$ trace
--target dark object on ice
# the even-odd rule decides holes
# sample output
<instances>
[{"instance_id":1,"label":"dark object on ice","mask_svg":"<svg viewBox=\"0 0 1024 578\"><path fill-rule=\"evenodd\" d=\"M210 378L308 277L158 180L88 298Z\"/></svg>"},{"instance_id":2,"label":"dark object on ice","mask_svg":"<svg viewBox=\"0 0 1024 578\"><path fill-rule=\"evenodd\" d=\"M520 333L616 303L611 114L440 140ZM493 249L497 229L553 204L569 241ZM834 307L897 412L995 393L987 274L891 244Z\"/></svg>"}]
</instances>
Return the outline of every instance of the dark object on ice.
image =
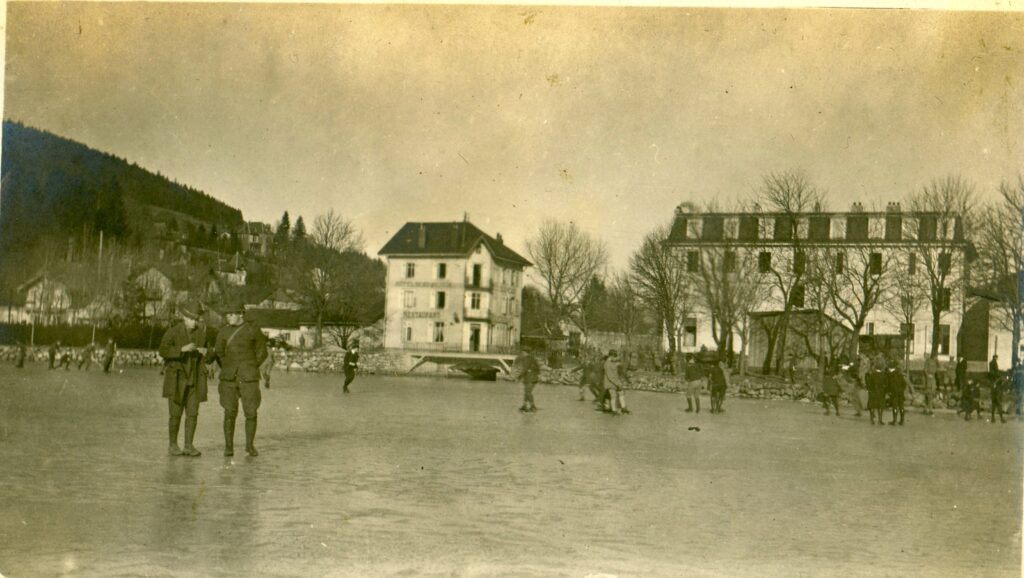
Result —
<instances>
[{"instance_id":1,"label":"dark object on ice","mask_svg":"<svg viewBox=\"0 0 1024 578\"><path fill-rule=\"evenodd\" d=\"M700 430L700 428L696 426L692 426L687 429L690 431L694 431L699 432Z\"/></svg>"}]
</instances>

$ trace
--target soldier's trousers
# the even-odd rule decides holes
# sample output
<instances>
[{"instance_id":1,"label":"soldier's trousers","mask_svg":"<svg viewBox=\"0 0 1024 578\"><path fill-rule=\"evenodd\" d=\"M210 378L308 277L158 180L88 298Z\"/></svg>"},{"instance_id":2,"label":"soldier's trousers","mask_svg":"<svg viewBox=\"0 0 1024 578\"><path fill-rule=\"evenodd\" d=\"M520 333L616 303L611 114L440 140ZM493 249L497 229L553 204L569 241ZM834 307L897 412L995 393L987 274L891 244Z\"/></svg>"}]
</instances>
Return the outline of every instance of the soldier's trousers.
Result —
<instances>
[{"instance_id":1,"label":"soldier's trousers","mask_svg":"<svg viewBox=\"0 0 1024 578\"><path fill-rule=\"evenodd\" d=\"M230 381L221 379L218 387L221 405L225 411L225 416L233 417L237 416L239 400L241 401L243 412L247 419L255 418L261 402L261 394L258 381Z\"/></svg>"}]
</instances>

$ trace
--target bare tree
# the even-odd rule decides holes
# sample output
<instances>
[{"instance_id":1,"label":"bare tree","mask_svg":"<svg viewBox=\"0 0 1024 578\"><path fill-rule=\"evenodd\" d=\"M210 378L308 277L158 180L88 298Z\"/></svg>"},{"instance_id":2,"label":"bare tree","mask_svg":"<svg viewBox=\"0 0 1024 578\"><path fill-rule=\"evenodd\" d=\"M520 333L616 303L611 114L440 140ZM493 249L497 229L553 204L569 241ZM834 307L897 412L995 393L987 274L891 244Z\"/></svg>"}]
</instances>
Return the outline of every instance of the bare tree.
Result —
<instances>
[{"instance_id":1,"label":"bare tree","mask_svg":"<svg viewBox=\"0 0 1024 578\"><path fill-rule=\"evenodd\" d=\"M668 339L669 353L674 354L678 349L678 342L682 329L682 324L693 303L694 281L690 276L684 263L673 248L667 244L670 230L668 226L663 225L657 227L646 236L640 247L630 258L630 271L635 289L644 303L659 315Z\"/></svg>"},{"instance_id":2,"label":"bare tree","mask_svg":"<svg viewBox=\"0 0 1024 578\"><path fill-rule=\"evenodd\" d=\"M830 306L828 310L849 327L855 336L860 335L868 316L888 293L892 281L899 273L894 270L897 266L897 260L894 253L877 244L868 243L843 247L823 248L817 252L815 261L819 279ZM849 353L853 355L857 352L852 349Z\"/></svg>"},{"instance_id":3,"label":"bare tree","mask_svg":"<svg viewBox=\"0 0 1024 578\"><path fill-rule=\"evenodd\" d=\"M916 267L916 253L906 253L894 258L893 265L897 269L892 276L886 295L881 301L881 307L892 316L900 320L909 339L913 339L912 329L916 318L919 313L929 306L928 287L927 279L922 269ZM909 340L904 349L905 369L909 360Z\"/></svg>"},{"instance_id":4,"label":"bare tree","mask_svg":"<svg viewBox=\"0 0 1024 578\"><path fill-rule=\"evenodd\" d=\"M1015 184L1005 180L999 187L999 200L986 207L980 216L977 237L980 264L978 281L986 286L1006 309L1008 315L1002 319L1013 335L1012 367L1019 361L1019 345L1021 337L1021 320L1024 310L1021 299L1024 265L1024 175L1019 175Z\"/></svg>"},{"instance_id":5,"label":"bare tree","mask_svg":"<svg viewBox=\"0 0 1024 578\"><path fill-rule=\"evenodd\" d=\"M312 231L309 236L314 243L326 248L339 252L354 251L361 251L365 244L362 233L357 229L351 221L338 214L332 209L325 213L317 216L314 220Z\"/></svg>"},{"instance_id":6,"label":"bare tree","mask_svg":"<svg viewBox=\"0 0 1024 578\"><path fill-rule=\"evenodd\" d=\"M565 223L547 219L541 226L536 236L527 241L527 250L537 272L542 277L548 298L559 321L581 321L583 329L587 323L578 317L582 310L582 300L593 278L600 277L608 262L608 252L603 242L579 229L575 223Z\"/></svg>"},{"instance_id":7,"label":"bare tree","mask_svg":"<svg viewBox=\"0 0 1024 578\"><path fill-rule=\"evenodd\" d=\"M938 354L940 340L940 327L944 313L952 308L954 295L962 299L966 277L966 240L970 234L974 199L973 186L958 176L951 176L936 180L911 195L909 205L919 218L918 243L918 255L924 270L931 313L932 329L931 354Z\"/></svg>"},{"instance_id":8,"label":"bare tree","mask_svg":"<svg viewBox=\"0 0 1024 578\"><path fill-rule=\"evenodd\" d=\"M757 205L762 206L773 214L769 217L760 219L760 237L764 242L763 249L770 257L759 262L759 269L764 272L777 298L781 298L782 313L775 322L765 326L768 337L768 345L763 371L769 373L774 358L776 372L781 369L786 351L786 342L790 316L794 308L800 308L806 296L805 277L808 258L806 232L803 228L802 216L813 211L822 211L824 195L799 172L769 173L763 177L757 196Z\"/></svg>"},{"instance_id":9,"label":"bare tree","mask_svg":"<svg viewBox=\"0 0 1024 578\"><path fill-rule=\"evenodd\" d=\"M733 351L733 339L736 334L740 335L740 351L745 351L747 337L744 328L745 318L764 303L766 296L765 286L758 272L757 254L750 251L741 251L740 247L726 243L705 249L701 253L700 271L696 277L700 300L711 316L713 337L719 352Z\"/></svg>"},{"instance_id":10,"label":"bare tree","mask_svg":"<svg viewBox=\"0 0 1024 578\"><path fill-rule=\"evenodd\" d=\"M632 277L627 273L619 273L614 275L609 290L609 302L610 316L616 330L626 336L627 344L632 350L632 337L643 329L645 325L645 311Z\"/></svg>"}]
</instances>

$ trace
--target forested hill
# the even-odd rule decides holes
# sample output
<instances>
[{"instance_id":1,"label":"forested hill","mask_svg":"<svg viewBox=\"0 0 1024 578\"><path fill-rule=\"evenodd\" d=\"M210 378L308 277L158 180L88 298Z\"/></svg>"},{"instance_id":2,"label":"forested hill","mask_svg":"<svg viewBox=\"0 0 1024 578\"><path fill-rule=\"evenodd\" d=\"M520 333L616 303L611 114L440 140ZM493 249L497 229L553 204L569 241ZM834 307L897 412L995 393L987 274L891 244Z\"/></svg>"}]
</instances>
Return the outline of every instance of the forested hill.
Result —
<instances>
[{"instance_id":1,"label":"forested hill","mask_svg":"<svg viewBox=\"0 0 1024 578\"><path fill-rule=\"evenodd\" d=\"M11 121L4 121L0 197L0 249L26 247L43 237L81 231L85 228L120 237L142 232L150 223L145 222L146 211L130 210L125 208L154 207L173 211L216 226L222 230L242 223L242 212L197 190L174 182L115 156L92 149L83 144Z\"/></svg>"}]
</instances>

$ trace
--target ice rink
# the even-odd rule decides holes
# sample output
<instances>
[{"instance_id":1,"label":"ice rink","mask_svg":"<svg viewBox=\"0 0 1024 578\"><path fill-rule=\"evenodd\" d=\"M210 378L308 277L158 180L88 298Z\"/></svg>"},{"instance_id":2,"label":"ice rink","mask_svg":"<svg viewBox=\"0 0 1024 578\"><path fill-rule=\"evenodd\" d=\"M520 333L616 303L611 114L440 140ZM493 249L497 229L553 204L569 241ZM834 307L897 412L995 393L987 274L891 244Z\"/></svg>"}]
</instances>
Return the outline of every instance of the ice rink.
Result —
<instances>
[{"instance_id":1,"label":"ice rink","mask_svg":"<svg viewBox=\"0 0 1024 578\"><path fill-rule=\"evenodd\" d=\"M0 374L0 574L7 576L601 576L814 576L1020 576L1023 423L963 422L947 412L931 419L912 409L906 426L870 426L866 417L825 417L817 404L726 399L725 415L688 414L681 395L630 392L631 416L613 417L577 401L573 387L538 386L536 414L521 414L519 385L436 378L358 377L350 395L341 395L341 376L276 373L260 410L257 459L244 456L240 423L235 458L222 457L221 413L215 387L201 409L197 442L201 458L171 457L166 454L166 407L157 370L129 370L119 373L47 371L38 364L21 371L6 365Z\"/></svg>"}]
</instances>

